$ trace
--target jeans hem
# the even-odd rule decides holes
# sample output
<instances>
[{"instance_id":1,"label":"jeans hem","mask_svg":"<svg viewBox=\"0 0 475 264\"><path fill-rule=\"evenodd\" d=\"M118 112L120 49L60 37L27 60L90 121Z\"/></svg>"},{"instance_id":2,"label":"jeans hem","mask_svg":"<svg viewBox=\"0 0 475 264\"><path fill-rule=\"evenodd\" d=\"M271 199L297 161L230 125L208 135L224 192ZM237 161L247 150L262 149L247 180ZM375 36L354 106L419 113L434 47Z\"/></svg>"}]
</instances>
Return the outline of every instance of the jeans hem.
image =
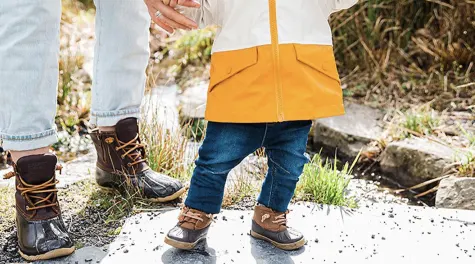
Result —
<instances>
[{"instance_id":1,"label":"jeans hem","mask_svg":"<svg viewBox=\"0 0 475 264\"><path fill-rule=\"evenodd\" d=\"M207 214L217 214L220 212L221 208L221 207L219 204L216 208L216 205L212 206L213 208L214 206L214 210L209 210L210 208L210 206L203 206L203 204L201 203L194 203L190 201L189 202L188 199L185 202L185 206L193 209L201 211Z\"/></svg>"},{"instance_id":2,"label":"jeans hem","mask_svg":"<svg viewBox=\"0 0 475 264\"><path fill-rule=\"evenodd\" d=\"M37 149L50 146L57 142L58 138L55 130L49 130L44 132L32 135L13 136L2 134L0 134L0 141L2 142L4 150L23 151Z\"/></svg>"},{"instance_id":3,"label":"jeans hem","mask_svg":"<svg viewBox=\"0 0 475 264\"><path fill-rule=\"evenodd\" d=\"M92 125L99 126L112 126L116 125L119 121L123 119L132 117L135 118L140 118L140 108L130 108L132 109L127 109L115 111L91 111L91 116L90 121Z\"/></svg>"}]
</instances>

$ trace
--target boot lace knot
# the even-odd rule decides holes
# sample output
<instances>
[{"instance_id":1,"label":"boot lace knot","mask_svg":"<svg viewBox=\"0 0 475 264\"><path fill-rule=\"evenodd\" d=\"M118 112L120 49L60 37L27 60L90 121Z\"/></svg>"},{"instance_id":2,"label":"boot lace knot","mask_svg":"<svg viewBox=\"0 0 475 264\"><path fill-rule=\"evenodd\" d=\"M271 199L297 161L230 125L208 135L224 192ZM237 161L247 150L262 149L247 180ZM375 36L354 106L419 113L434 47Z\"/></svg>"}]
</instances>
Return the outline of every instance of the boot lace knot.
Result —
<instances>
[{"instance_id":1,"label":"boot lace knot","mask_svg":"<svg viewBox=\"0 0 475 264\"><path fill-rule=\"evenodd\" d=\"M126 166L131 167L138 164L142 162L146 162L146 161L143 157L142 152L144 148L145 150L145 144L140 143L139 137L138 133L133 139L127 142L123 142L117 139L117 140L119 147L115 147L117 151L122 150L125 152L121 155L122 160L126 157L128 157L132 162L128 163Z\"/></svg>"},{"instance_id":2,"label":"boot lace knot","mask_svg":"<svg viewBox=\"0 0 475 264\"><path fill-rule=\"evenodd\" d=\"M290 211L286 211L286 212L279 215L274 216L274 221L273 219L272 223L280 225L286 225L287 223L287 219L286 217L289 212ZM261 221L262 223L266 221L266 220L271 218L271 215L269 214L265 214L261 217Z\"/></svg>"},{"instance_id":3,"label":"boot lace knot","mask_svg":"<svg viewBox=\"0 0 475 264\"><path fill-rule=\"evenodd\" d=\"M186 211L188 212L182 212L181 215L185 217L190 217L188 218L194 219L198 221L204 222L204 220L201 216L203 215L199 213L194 213L190 211ZM203 216L207 216L205 217L212 219L212 215L211 214L207 214Z\"/></svg>"}]
</instances>

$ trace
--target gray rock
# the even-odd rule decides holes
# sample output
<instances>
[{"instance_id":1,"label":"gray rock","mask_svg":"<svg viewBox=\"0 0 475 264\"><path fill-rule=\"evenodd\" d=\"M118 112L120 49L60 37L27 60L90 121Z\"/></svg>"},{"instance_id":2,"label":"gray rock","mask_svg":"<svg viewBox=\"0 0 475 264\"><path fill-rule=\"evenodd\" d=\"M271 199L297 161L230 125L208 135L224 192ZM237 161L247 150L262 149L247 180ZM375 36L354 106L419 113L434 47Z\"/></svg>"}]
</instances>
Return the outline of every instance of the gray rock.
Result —
<instances>
[{"instance_id":1,"label":"gray rock","mask_svg":"<svg viewBox=\"0 0 475 264\"><path fill-rule=\"evenodd\" d=\"M416 138L410 138L402 141L390 143L380 156L380 166L382 171L390 175L397 182L405 186L412 186L433 179L443 176L449 169L454 160L455 155L455 151L448 147L426 139Z\"/></svg>"},{"instance_id":2,"label":"gray rock","mask_svg":"<svg viewBox=\"0 0 475 264\"><path fill-rule=\"evenodd\" d=\"M141 111L141 120L154 127L168 130L176 133L180 130L178 110L177 108L178 102L177 94L178 86L174 84L166 86L160 86L153 88L150 92L145 94Z\"/></svg>"},{"instance_id":3,"label":"gray rock","mask_svg":"<svg viewBox=\"0 0 475 264\"><path fill-rule=\"evenodd\" d=\"M66 188L70 185L75 183L89 178L94 177L96 165L95 164L97 155L95 149L91 148L89 153L63 165L62 175L58 175L59 184L56 186L59 188Z\"/></svg>"},{"instance_id":4,"label":"gray rock","mask_svg":"<svg viewBox=\"0 0 475 264\"><path fill-rule=\"evenodd\" d=\"M439 186L436 197L436 206L441 208L464 209L471 210L475 210L475 178L467 178L452 177L441 180Z\"/></svg>"},{"instance_id":5,"label":"gray rock","mask_svg":"<svg viewBox=\"0 0 475 264\"><path fill-rule=\"evenodd\" d=\"M330 206L323 206L307 203L302 203L290 207L289 224L304 232L308 242L305 247L297 251L287 252L275 248L267 243L254 239L248 235L252 217L252 211L223 211L212 225L210 229L207 242L200 245L198 250L189 252L177 250L165 244L163 240L168 230L176 224L178 210L172 209L140 214L128 219L119 236L109 247L108 255L103 259L102 264L129 263L257 263L261 264L326 263L367 263L371 264L388 263L472 263L475 256L473 240L475 233L475 212L379 204L354 210ZM222 220L225 215L226 221Z\"/></svg>"},{"instance_id":6,"label":"gray rock","mask_svg":"<svg viewBox=\"0 0 475 264\"><path fill-rule=\"evenodd\" d=\"M397 195L391 192L387 188L381 187L379 182L375 181L366 180L360 179L351 179L349 184L346 190L347 195L350 197L354 197L359 206L364 206L368 205L371 206L376 203L395 204L406 205L410 203L409 199ZM371 176L375 178L378 176Z\"/></svg>"},{"instance_id":7,"label":"gray rock","mask_svg":"<svg viewBox=\"0 0 475 264\"><path fill-rule=\"evenodd\" d=\"M336 152L348 158L354 159L363 148L371 142L379 139L383 133L379 123L383 117L383 113L376 109L358 104L348 103L346 106L346 115L322 119L316 121L313 130L313 142L317 152L323 147L327 152L334 153Z\"/></svg>"},{"instance_id":8,"label":"gray rock","mask_svg":"<svg viewBox=\"0 0 475 264\"><path fill-rule=\"evenodd\" d=\"M99 263L105 256L107 254L103 249L95 247L85 247L75 251L75 253L67 257L57 259L53 260L41 261L33 262L36 264L69 264L67 263L74 264L92 264Z\"/></svg>"},{"instance_id":9,"label":"gray rock","mask_svg":"<svg viewBox=\"0 0 475 264\"><path fill-rule=\"evenodd\" d=\"M208 83L205 82L193 87L187 88L180 97L180 104L179 102L181 113L185 118L193 119L194 118L204 118L205 114L206 103L207 97Z\"/></svg>"}]
</instances>

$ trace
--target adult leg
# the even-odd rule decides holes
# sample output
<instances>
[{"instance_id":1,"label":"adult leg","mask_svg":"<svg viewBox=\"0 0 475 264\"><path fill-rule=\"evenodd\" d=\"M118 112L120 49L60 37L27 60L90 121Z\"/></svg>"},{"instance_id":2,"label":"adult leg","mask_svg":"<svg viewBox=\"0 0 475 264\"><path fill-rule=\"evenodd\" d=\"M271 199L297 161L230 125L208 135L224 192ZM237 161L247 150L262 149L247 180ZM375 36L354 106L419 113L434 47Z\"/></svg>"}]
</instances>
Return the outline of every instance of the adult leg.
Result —
<instances>
[{"instance_id":1,"label":"adult leg","mask_svg":"<svg viewBox=\"0 0 475 264\"><path fill-rule=\"evenodd\" d=\"M139 190L143 196L157 202L165 202L176 199L185 192L184 186L177 180L154 171L148 167L145 157L146 150L139 137L139 130L137 121L140 114L140 106L144 93L146 78L146 68L149 56L149 34L150 18L144 0L95 0L96 10L96 45L95 49L93 95L92 100L91 123L99 127L91 133L98 155L98 159L96 171L96 181L101 187L122 189L132 187L133 191Z\"/></svg>"},{"instance_id":2,"label":"adult leg","mask_svg":"<svg viewBox=\"0 0 475 264\"><path fill-rule=\"evenodd\" d=\"M144 93L146 78L146 69L149 57L149 35L150 17L143 0L95 0L96 10L96 40L94 64L94 78L92 90L93 94L92 98L91 123L100 127L115 126L118 121L131 117L138 118L140 114L140 107Z\"/></svg>"},{"instance_id":3,"label":"adult leg","mask_svg":"<svg viewBox=\"0 0 475 264\"><path fill-rule=\"evenodd\" d=\"M61 12L60 0L46 0L42 1L30 0L1 0L0 5L0 106L0 138L3 142L3 148L13 151L15 162L19 157L17 151L29 151L46 147L57 141L54 121L56 110L56 94L58 78L59 29Z\"/></svg>"},{"instance_id":4,"label":"adult leg","mask_svg":"<svg viewBox=\"0 0 475 264\"><path fill-rule=\"evenodd\" d=\"M57 195L55 173L57 158L51 154L46 154L48 146L56 142L54 120L56 108L56 93L58 77L59 30L61 11L61 0L1 0L0 5L0 106L0 136L6 149L12 151L15 171L6 176L16 178L16 213L17 234L20 253L24 258L31 261L47 259L71 254L74 250L74 244L69 236L62 220Z\"/></svg>"}]
</instances>

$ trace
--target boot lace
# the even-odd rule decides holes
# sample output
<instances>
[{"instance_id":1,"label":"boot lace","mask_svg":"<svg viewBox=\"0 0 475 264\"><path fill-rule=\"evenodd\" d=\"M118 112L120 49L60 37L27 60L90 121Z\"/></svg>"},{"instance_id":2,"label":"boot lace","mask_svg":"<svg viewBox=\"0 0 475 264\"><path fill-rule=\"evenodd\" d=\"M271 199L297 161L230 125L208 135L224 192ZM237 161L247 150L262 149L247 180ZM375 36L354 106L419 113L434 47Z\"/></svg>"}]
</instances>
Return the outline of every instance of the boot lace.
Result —
<instances>
[{"instance_id":1,"label":"boot lace","mask_svg":"<svg viewBox=\"0 0 475 264\"><path fill-rule=\"evenodd\" d=\"M287 224L287 220L286 216L289 212L290 211L286 211L285 213L275 216L273 221L272 222L272 223L280 225L285 225ZM263 222L272 217L271 216L270 214L264 214L261 219L261 222Z\"/></svg>"},{"instance_id":2,"label":"boot lace","mask_svg":"<svg viewBox=\"0 0 475 264\"><path fill-rule=\"evenodd\" d=\"M188 210L188 211L179 213L183 216L188 217L192 219L194 219L198 221L204 222L204 219L200 216L203 214L198 213L194 213ZM212 219L212 214L206 214L205 216L208 218Z\"/></svg>"},{"instance_id":3,"label":"boot lace","mask_svg":"<svg viewBox=\"0 0 475 264\"><path fill-rule=\"evenodd\" d=\"M116 151L123 150L124 154L120 155L123 160L126 156L127 157L133 162L127 164L128 168L138 164L142 162L146 162L146 161L142 156L142 151L145 147L145 144L140 143L139 140L139 135L137 134L133 139L127 142L123 142L118 139L117 139L119 147L116 147Z\"/></svg>"},{"instance_id":4,"label":"boot lace","mask_svg":"<svg viewBox=\"0 0 475 264\"><path fill-rule=\"evenodd\" d=\"M58 191L54 186L60 182L53 177L49 180L43 183L38 185L34 185L26 183L19 175L16 171L12 171L5 174L3 179L9 179L16 176L20 183L16 186L17 190L21 192L21 196L25 197L25 199L28 203L30 205L25 207L27 211L31 211L40 209L45 208L57 206L59 202L54 202ZM57 165L56 168L61 174L62 169L62 165ZM36 194L48 193L48 196L43 197ZM34 203L33 199L37 200Z\"/></svg>"}]
</instances>

